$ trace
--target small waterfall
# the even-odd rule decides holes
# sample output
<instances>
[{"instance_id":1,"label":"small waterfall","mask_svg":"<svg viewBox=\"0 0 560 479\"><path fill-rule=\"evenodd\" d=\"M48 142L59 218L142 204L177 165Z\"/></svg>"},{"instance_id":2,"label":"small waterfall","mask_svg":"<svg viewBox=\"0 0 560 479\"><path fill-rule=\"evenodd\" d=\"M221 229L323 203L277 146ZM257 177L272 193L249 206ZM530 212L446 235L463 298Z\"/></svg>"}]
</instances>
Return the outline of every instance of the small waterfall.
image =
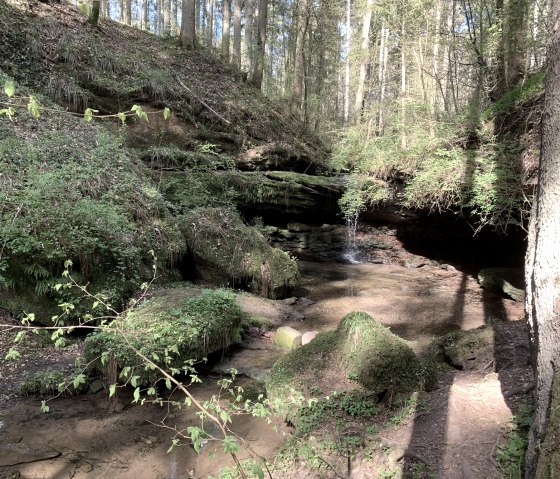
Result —
<instances>
[{"instance_id":1,"label":"small waterfall","mask_svg":"<svg viewBox=\"0 0 560 479\"><path fill-rule=\"evenodd\" d=\"M359 260L359 251L356 242L356 234L359 214L357 213L347 218L347 234L345 247L342 256L342 258L349 262L351 264L360 264L363 262Z\"/></svg>"}]
</instances>

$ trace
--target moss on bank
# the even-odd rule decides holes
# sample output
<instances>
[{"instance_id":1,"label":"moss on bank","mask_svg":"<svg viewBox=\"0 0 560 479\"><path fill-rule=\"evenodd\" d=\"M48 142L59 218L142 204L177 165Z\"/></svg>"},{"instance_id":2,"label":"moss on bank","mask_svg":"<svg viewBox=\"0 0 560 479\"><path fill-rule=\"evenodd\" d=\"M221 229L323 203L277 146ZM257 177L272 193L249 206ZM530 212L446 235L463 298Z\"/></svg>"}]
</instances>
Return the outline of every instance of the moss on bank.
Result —
<instances>
[{"instance_id":1,"label":"moss on bank","mask_svg":"<svg viewBox=\"0 0 560 479\"><path fill-rule=\"evenodd\" d=\"M278 298L284 296L296 285L299 275L295 259L280 249L271 247L265 238L256 228L245 225L238 214L234 211L223 208L200 208L187 213L182 219L182 228L195 259L198 271L203 277L216 283L227 282L233 284L247 285L252 291L271 298Z\"/></svg>"},{"instance_id":2,"label":"moss on bank","mask_svg":"<svg viewBox=\"0 0 560 479\"><path fill-rule=\"evenodd\" d=\"M203 290L199 296L180 295L180 290L170 290L161 292L137 308L129 312L125 317L114 322L107 331L95 333L87 337L85 343L85 357L87 362L92 362L97 369L103 370L101 355L107 352L113 359L112 366L118 370L128 367L133 368L132 374L139 375L144 383L160 376L151 369L146 368L141 358L134 352L133 348L168 371L172 368L180 369L185 365L185 361L202 359L210 353L223 349L240 340L241 325L244 315L232 292L221 290Z\"/></svg>"}]
</instances>

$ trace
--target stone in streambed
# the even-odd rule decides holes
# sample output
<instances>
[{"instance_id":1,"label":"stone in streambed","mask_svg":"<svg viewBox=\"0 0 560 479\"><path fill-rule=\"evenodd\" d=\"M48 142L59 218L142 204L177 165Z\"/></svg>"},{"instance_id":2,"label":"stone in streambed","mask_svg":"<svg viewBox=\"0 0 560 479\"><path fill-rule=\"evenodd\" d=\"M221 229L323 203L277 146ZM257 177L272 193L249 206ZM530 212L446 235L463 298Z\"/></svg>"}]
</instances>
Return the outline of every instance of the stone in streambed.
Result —
<instances>
[{"instance_id":1,"label":"stone in streambed","mask_svg":"<svg viewBox=\"0 0 560 479\"><path fill-rule=\"evenodd\" d=\"M524 283L524 277L523 270L514 268L484 268L478 274L478 281L481 287L486 290L504 294L510 297L516 301L524 301L525 296Z\"/></svg>"},{"instance_id":2,"label":"stone in streambed","mask_svg":"<svg viewBox=\"0 0 560 479\"><path fill-rule=\"evenodd\" d=\"M302 334L298 331L293 328L286 326L278 328L274 336L273 343L276 346L282 349L289 350L296 349L302 345Z\"/></svg>"}]
</instances>

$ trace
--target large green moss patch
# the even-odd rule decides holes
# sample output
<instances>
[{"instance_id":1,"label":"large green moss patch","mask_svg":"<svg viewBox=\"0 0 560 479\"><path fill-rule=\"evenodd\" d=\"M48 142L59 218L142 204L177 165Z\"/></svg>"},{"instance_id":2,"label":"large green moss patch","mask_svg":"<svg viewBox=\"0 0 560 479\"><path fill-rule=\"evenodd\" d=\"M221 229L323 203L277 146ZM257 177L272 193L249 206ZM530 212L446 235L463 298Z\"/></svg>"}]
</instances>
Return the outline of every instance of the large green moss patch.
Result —
<instances>
[{"instance_id":1,"label":"large green moss patch","mask_svg":"<svg viewBox=\"0 0 560 479\"><path fill-rule=\"evenodd\" d=\"M336 331L321 333L311 342L289 353L276 364L271 372L266 385L270 400L289 406L291 396L309 397L328 394L335 390L345 390L364 389L371 393L378 395L388 392L393 394L411 391L419 385L419 377L420 365L414 353L404 340L395 335L387 328L364 312L353 312L344 317Z\"/></svg>"},{"instance_id":2,"label":"large green moss patch","mask_svg":"<svg viewBox=\"0 0 560 479\"><path fill-rule=\"evenodd\" d=\"M144 362L135 350L166 369L173 368L181 369L187 360L199 360L240 340L241 323L244 315L233 293L223 290L203 290L201 294L193 297L191 290L183 293L181 289L171 289L160 293L112 324L106 331L95 333L86 338L85 356L87 361L102 369L101 357L105 352L113 359L112 364L119 370L129 366L145 381L157 378L158 374L151 369L145 367Z\"/></svg>"},{"instance_id":3,"label":"large green moss patch","mask_svg":"<svg viewBox=\"0 0 560 479\"><path fill-rule=\"evenodd\" d=\"M217 283L246 284L252 291L271 298L284 297L297 283L299 276L295 259L280 249L271 247L264 236L255 228L246 225L235 211L223 208L198 208L184 215L183 229L188 244L194 256L198 271L204 278Z\"/></svg>"}]
</instances>

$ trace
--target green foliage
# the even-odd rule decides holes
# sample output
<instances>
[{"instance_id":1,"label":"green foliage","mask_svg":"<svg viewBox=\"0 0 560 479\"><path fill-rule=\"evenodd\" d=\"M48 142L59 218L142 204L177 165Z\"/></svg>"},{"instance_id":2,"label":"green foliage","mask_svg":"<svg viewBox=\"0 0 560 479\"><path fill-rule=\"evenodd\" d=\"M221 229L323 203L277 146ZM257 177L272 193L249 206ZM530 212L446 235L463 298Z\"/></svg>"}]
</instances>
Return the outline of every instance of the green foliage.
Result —
<instances>
[{"instance_id":1,"label":"green foliage","mask_svg":"<svg viewBox=\"0 0 560 479\"><path fill-rule=\"evenodd\" d=\"M196 258L207 265L217 282L228 280L234 283L239 282L248 284L252 290L268 297L275 298L283 296L296 285L299 277L296 261L290 255L279 249L271 247L265 238L256 228L245 225L236 211L223 208L201 208L188 212L182 219L183 230L190 248Z\"/></svg>"},{"instance_id":2,"label":"green foliage","mask_svg":"<svg viewBox=\"0 0 560 479\"><path fill-rule=\"evenodd\" d=\"M26 396L38 395L43 396L53 396L63 394L78 394L86 392L88 388L87 377L83 374L79 368L68 367L59 369L49 369L25 376L19 387L19 394Z\"/></svg>"},{"instance_id":3,"label":"green foliage","mask_svg":"<svg viewBox=\"0 0 560 479\"><path fill-rule=\"evenodd\" d=\"M545 72L542 70L531 75L520 85L515 87L507 92L495 102L490 105L483 113L483 117L490 118L499 114L508 112L521 104L530 100L544 93Z\"/></svg>"},{"instance_id":4,"label":"green foliage","mask_svg":"<svg viewBox=\"0 0 560 479\"><path fill-rule=\"evenodd\" d=\"M368 396L359 393L335 392L332 394L323 398L309 400L298 412L298 417L295 422L297 426L296 434L302 436L306 436L328 421L332 422L338 419L342 419L346 422L353 419L369 419L376 416L379 412L377 401Z\"/></svg>"},{"instance_id":5,"label":"green foliage","mask_svg":"<svg viewBox=\"0 0 560 479\"><path fill-rule=\"evenodd\" d=\"M480 144L475 148L467 146L459 118L456 125L443 121L431 126L432 132L427 131L427 126L421 123L410 126L407 130L407 148L402 148L398 136L373 136L361 126L350 128L335 146L331 165L338 170L352 172L341 202L342 210L346 217L351 217L368 207L372 207L380 202L389 200L406 207L436 211L448 210L469 212L477 219L479 228L487 225L504 232L511 225L524 226L530 210L528 198L530 194L526 186L524 173L520 165L522 149L518 141L499 142L488 132L480 131ZM515 95L516 101L522 102L538 90L541 79L533 77L532 83Z\"/></svg>"},{"instance_id":6,"label":"green foliage","mask_svg":"<svg viewBox=\"0 0 560 479\"><path fill-rule=\"evenodd\" d=\"M524 462L528 439L528 433L533 420L533 406L522 403L519 407L518 412L513 418L513 425L507 437L506 443L498 445L496 449L496 458L505 475L509 479L522 479L524 477Z\"/></svg>"},{"instance_id":7,"label":"green foliage","mask_svg":"<svg viewBox=\"0 0 560 479\"><path fill-rule=\"evenodd\" d=\"M240 340L240 328L244 315L233 294L224 290L203 290L199 296L187 298L181 289L172 289L160 293L135 309L127 313L125 317L115 320L107 329L88 335L85 344L85 357L88 362L94 362L98 369L103 370L104 356L110 359L119 371L126 371L121 377L125 382L137 375L138 384L145 384L159 375L153 368L145 367L145 361L137 354L139 353L165 369L185 370L185 364L189 372L193 360L200 360L210 353L222 349Z\"/></svg>"},{"instance_id":8,"label":"green foliage","mask_svg":"<svg viewBox=\"0 0 560 479\"><path fill-rule=\"evenodd\" d=\"M117 306L124 298L134 292L140 282L151 275L149 249L157 251L162 260L161 266L178 255L185 247L179 232L170 222L163 199L151 183L146 170L122 145L122 141L99 126L86 124L59 112L49 104L41 102L49 107L36 121L34 111L18 113L18 124L0 119L0 239L0 288L28 289L31 284L37 295L50 295L60 302L79 301L67 290L53 290L64 260L71 257L82 280L91 282L93 291L102 293Z\"/></svg>"}]
</instances>

